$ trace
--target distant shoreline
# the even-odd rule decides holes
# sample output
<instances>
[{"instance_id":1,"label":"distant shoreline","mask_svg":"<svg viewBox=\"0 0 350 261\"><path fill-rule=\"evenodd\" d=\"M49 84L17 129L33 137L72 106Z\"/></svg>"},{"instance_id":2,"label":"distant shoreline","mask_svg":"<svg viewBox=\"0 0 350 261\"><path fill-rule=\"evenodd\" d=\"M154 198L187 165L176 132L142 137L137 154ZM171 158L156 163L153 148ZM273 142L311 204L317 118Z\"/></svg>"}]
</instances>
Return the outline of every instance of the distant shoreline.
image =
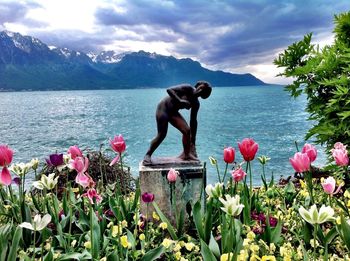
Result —
<instances>
[{"instance_id":1,"label":"distant shoreline","mask_svg":"<svg viewBox=\"0 0 350 261\"><path fill-rule=\"evenodd\" d=\"M164 89L169 87L171 86L165 86L163 87L132 87L112 88L94 88L96 89L89 88L83 89L85 88L79 89L41 89L37 90L31 89L13 90L9 89L1 89L0 87L0 93L11 92L39 92L60 91L89 91L110 90L133 90L142 89L140 90L149 89ZM264 87L283 87L286 85L278 84L273 84L265 83L267 84L259 85L247 85L227 86L214 86L214 88L228 88L245 87L249 88L250 87L255 87L259 86Z\"/></svg>"}]
</instances>

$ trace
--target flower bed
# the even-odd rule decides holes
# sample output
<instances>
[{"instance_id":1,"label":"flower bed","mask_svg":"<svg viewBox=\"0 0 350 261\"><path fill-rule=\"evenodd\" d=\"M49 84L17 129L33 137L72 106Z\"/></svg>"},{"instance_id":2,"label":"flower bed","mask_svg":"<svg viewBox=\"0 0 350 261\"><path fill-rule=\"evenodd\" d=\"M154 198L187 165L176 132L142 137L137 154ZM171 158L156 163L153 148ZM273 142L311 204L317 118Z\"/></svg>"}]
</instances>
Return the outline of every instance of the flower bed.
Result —
<instances>
[{"instance_id":1,"label":"flower bed","mask_svg":"<svg viewBox=\"0 0 350 261\"><path fill-rule=\"evenodd\" d=\"M172 260L349 260L350 238L349 212L350 194L343 181L348 173L349 158L346 146L336 142L331 152L335 163L326 167L327 173L332 173L331 177L314 179L311 165L318 155L314 146L307 144L290 159L291 165L302 179L281 186L266 178L265 173L269 158L265 156L256 157L259 145L251 139L245 139L237 145L244 159L242 163L235 163L235 149L231 147L224 149L223 157L226 167L224 173L220 173L218 160L210 157L210 171L216 169L219 182L202 189L206 198L204 206L197 202L185 202L174 193L170 200L173 206L182 201L182 208L176 210L175 223L170 223L154 201L155 195L150 191L141 195L137 182L130 179L126 182L106 175L106 168L115 167L124 178L123 155L126 148L124 138L120 135L111 140L111 148L117 155L107 166L105 161L90 164L91 157L85 156L77 146L70 147L66 155L53 154L45 164L33 159L30 163L11 165L14 153L8 146L0 145L1 186L0 193L0 260ZM251 162L257 158L262 167L260 171L263 185L259 188L253 188ZM36 175L41 166L45 170L33 185L38 193L24 188L25 177L30 171ZM166 176L173 192L178 173L172 168ZM156 211L145 216L140 214L140 204L152 204ZM188 215L189 224L184 226L185 215ZM61 192L56 186L63 183ZM19 186L15 190L11 186Z\"/></svg>"}]
</instances>

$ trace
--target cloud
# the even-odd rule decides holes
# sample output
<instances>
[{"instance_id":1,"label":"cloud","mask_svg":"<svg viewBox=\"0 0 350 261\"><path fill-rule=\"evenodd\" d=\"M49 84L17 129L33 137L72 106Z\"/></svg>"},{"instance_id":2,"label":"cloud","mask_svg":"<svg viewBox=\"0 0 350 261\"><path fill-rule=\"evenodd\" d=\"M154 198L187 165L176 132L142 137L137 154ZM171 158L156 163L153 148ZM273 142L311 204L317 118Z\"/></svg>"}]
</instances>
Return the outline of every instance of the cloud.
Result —
<instances>
[{"instance_id":1,"label":"cloud","mask_svg":"<svg viewBox=\"0 0 350 261\"><path fill-rule=\"evenodd\" d=\"M193 0L104 0L77 1L70 5L70 10L64 10L63 2L50 7L49 2L42 0L32 0L40 1L41 5L34 2L8 2L0 3L0 27L5 27L10 23L23 25L28 25L28 32L51 45L62 46L77 50L88 51L98 51L108 48L116 50L125 50L136 51L140 48L150 51L158 50L164 54L171 54L177 57L190 57L212 68L242 72L246 69L253 69L262 75L271 69L272 62L278 53L294 42L301 39L306 33L313 32L316 39L325 42L329 41L333 26L333 14L348 11L348 0L315 0L311 1L299 0L241 0L219 1ZM45 12L46 8L50 8L51 15L47 17L38 17ZM35 9L41 9L30 16L26 15L28 10ZM69 11L69 19L61 21L65 17L63 13ZM81 22L71 23L80 17ZM61 8L58 14L54 13L57 8ZM54 21L48 20L54 15Z\"/></svg>"}]
</instances>

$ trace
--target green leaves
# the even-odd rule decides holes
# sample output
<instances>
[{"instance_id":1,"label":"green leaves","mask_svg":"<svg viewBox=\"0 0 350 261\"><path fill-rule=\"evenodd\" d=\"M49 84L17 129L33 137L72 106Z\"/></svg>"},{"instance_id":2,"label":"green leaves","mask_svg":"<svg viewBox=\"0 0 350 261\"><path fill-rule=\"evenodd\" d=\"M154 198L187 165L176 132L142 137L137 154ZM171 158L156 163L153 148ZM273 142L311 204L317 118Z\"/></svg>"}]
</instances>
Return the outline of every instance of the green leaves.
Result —
<instances>
[{"instance_id":1,"label":"green leaves","mask_svg":"<svg viewBox=\"0 0 350 261\"><path fill-rule=\"evenodd\" d=\"M285 88L294 97L298 97L303 91L307 96L307 105L306 110L310 115L309 120L313 120L315 126L307 132L306 139L313 137L318 144L326 144L329 151L334 143L339 141L350 146L350 123L349 119L350 115L349 88L350 84L349 73L350 41L350 12L346 12L335 16L335 30L336 35L334 44L321 48L315 48L311 43L311 34L304 35L304 39L291 45L273 61L279 67L283 67L284 71L278 76L292 77L294 82Z\"/></svg>"}]
</instances>

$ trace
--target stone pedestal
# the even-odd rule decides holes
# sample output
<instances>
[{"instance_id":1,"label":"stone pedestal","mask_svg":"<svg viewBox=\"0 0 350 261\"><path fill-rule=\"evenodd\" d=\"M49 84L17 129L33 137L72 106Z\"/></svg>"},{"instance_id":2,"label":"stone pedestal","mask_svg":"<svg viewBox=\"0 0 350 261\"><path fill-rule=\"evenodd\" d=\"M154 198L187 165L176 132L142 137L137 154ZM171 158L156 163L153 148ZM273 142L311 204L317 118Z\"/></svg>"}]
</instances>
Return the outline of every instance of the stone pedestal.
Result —
<instances>
[{"instance_id":1,"label":"stone pedestal","mask_svg":"<svg viewBox=\"0 0 350 261\"><path fill-rule=\"evenodd\" d=\"M185 221L188 216L186 212L186 205L189 201L192 206L200 199L202 190L206 185L206 176L205 169L202 163L197 161L183 161L177 158L156 158L152 160L152 165L148 166L144 166L141 161L139 167L139 171L141 195L146 192L155 194L155 198L154 200L167 218L174 224L175 222L175 215L171 203L171 189L167 177L168 171L172 168L180 173L175 185L176 201L176 210L179 214L182 206L184 207L185 213ZM147 215L147 205L141 201L141 212L143 215ZM152 204L149 204L149 215L151 216L154 210ZM205 195L202 195L203 204Z\"/></svg>"}]
</instances>

